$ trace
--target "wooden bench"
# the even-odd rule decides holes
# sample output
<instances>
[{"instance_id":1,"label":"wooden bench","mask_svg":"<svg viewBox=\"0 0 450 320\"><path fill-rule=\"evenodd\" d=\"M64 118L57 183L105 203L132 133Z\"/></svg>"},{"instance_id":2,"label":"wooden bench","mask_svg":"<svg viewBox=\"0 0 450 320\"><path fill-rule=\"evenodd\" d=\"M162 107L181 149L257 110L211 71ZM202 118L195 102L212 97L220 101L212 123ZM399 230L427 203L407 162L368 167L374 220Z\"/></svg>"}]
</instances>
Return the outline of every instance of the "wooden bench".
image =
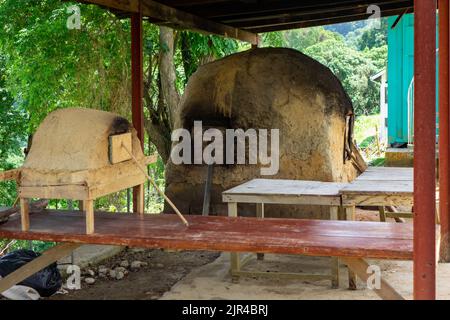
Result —
<instances>
[{"instance_id":1,"label":"wooden bench","mask_svg":"<svg viewBox=\"0 0 450 320\"><path fill-rule=\"evenodd\" d=\"M328 256L339 257L363 280L368 279L366 258L411 260L413 255L413 238L412 225L405 224L347 221L304 220L296 219L260 219L236 217L214 217L188 216L189 227L185 226L175 215L151 215L95 213L98 224L95 234L85 234L84 214L78 211L45 211L31 215L32 226L29 231L21 231L20 216L12 216L8 222L0 226L0 238L52 241L65 243L48 251L40 257L9 275L0 281L0 293L51 263L68 254L81 244L105 244L147 248L160 248L178 250L199 250L285 254L295 254L313 256ZM373 290L383 299L399 299L403 298L387 282L381 279L381 288Z\"/></svg>"}]
</instances>

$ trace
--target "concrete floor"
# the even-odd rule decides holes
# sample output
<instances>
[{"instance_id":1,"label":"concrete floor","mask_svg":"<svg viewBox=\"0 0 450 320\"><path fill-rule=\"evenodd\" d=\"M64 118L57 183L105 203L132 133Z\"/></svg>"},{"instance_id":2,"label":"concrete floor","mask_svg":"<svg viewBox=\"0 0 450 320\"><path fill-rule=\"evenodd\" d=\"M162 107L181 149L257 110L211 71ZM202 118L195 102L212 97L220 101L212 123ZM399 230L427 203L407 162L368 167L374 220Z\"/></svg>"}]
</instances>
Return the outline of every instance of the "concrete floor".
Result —
<instances>
[{"instance_id":1,"label":"concrete floor","mask_svg":"<svg viewBox=\"0 0 450 320\"><path fill-rule=\"evenodd\" d=\"M357 291L351 291L347 289L348 278L346 266L341 266L340 271L341 281L339 289L331 289L330 280L313 281L304 281L289 279L271 279L263 277L257 278L243 278L237 283L233 283L229 274L229 254L224 253L217 259L211 263L195 269L163 295L162 299L204 299L208 300L221 299L295 299L339 299L349 299L353 300L364 299L380 299L372 290L366 288L366 284L359 281ZM249 270L295 272L314 273L329 273L329 258L306 257L296 256L266 255L265 261L256 261L256 256L245 268ZM382 276L401 294L407 299L412 299L412 261L382 261L370 260L369 263L379 265L382 271ZM437 289L439 299L450 299L450 264L438 264Z\"/></svg>"}]
</instances>

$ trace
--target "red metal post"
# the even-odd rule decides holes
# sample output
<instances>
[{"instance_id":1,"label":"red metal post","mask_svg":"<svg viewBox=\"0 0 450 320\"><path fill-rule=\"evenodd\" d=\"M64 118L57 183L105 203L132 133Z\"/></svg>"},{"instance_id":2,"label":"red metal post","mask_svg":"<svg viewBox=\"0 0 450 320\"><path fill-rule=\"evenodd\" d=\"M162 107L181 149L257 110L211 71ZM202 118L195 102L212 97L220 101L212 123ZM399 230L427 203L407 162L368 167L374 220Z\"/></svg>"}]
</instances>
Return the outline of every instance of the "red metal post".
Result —
<instances>
[{"instance_id":1,"label":"red metal post","mask_svg":"<svg viewBox=\"0 0 450 320\"><path fill-rule=\"evenodd\" d=\"M450 225L449 194L450 190L449 155L450 151L449 140L449 73L449 0L439 0L438 4L439 12L439 202L441 230L440 260L444 262L450 262L450 243L449 235Z\"/></svg>"},{"instance_id":2,"label":"red metal post","mask_svg":"<svg viewBox=\"0 0 450 320\"><path fill-rule=\"evenodd\" d=\"M144 147L144 127L143 104L143 33L142 12L140 9L138 13L133 13L131 17L131 66L132 70L131 74L132 82L132 122L134 127L137 131L138 137L140 139L142 148ZM138 201L134 201L140 198L139 194L142 193L142 186L133 188L133 212L138 212Z\"/></svg>"},{"instance_id":3,"label":"red metal post","mask_svg":"<svg viewBox=\"0 0 450 320\"><path fill-rule=\"evenodd\" d=\"M436 266L435 251L435 193L436 185L435 181L436 114L436 0L414 0L415 19L414 24L414 72L415 78L414 101L414 212L414 299L424 300L429 299L435 299L435 270Z\"/></svg>"}]
</instances>

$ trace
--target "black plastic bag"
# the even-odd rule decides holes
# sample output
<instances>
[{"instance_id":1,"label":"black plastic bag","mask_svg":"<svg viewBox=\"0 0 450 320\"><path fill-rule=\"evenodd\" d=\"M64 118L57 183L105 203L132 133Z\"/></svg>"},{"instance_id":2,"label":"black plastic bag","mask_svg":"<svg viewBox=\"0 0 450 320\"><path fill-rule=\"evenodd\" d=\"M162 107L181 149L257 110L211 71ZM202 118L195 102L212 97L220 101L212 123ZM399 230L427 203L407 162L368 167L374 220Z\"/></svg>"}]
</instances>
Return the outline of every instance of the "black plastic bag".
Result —
<instances>
[{"instance_id":1,"label":"black plastic bag","mask_svg":"<svg viewBox=\"0 0 450 320\"><path fill-rule=\"evenodd\" d=\"M45 268L18 284L21 285L30 287L34 289L43 297L48 297L54 294L61 288L62 282L61 274L57 268L57 264L53 262L53 264ZM13 272L22 266L40 256L40 254L30 250L17 250L0 257L0 276L4 277Z\"/></svg>"}]
</instances>

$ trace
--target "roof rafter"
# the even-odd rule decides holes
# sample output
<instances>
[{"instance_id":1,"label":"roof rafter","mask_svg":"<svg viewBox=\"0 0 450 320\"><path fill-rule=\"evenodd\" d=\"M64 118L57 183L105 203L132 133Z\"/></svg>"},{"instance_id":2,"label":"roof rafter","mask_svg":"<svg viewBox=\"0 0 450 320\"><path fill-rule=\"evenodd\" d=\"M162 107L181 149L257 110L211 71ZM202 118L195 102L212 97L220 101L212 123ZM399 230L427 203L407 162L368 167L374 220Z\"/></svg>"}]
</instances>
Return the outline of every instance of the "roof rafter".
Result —
<instances>
[{"instance_id":1,"label":"roof rafter","mask_svg":"<svg viewBox=\"0 0 450 320\"><path fill-rule=\"evenodd\" d=\"M190 29L203 33L219 35L220 36L232 38L253 44L258 44L258 35L249 31L242 30L228 25L206 19L151 0L142 0L142 10L143 16L152 18L161 21L168 22L171 26ZM117 10L128 13L136 13L139 9L138 0L77 0L80 2L90 4L94 4L111 9Z\"/></svg>"}]
</instances>

